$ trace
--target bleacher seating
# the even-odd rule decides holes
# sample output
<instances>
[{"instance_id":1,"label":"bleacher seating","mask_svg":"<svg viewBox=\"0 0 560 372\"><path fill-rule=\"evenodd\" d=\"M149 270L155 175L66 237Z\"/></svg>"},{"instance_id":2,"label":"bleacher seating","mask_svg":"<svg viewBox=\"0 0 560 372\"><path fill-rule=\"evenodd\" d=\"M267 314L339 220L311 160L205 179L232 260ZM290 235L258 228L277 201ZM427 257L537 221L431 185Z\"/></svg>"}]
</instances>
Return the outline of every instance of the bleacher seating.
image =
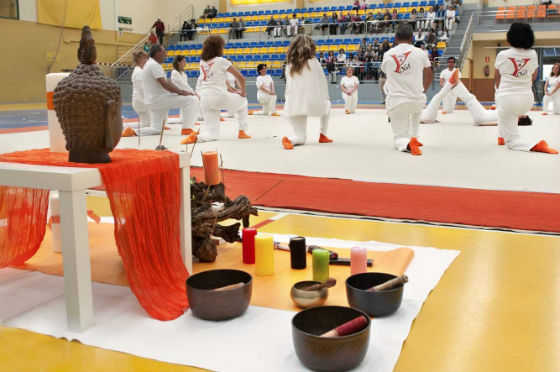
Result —
<instances>
[{"instance_id":1,"label":"bleacher seating","mask_svg":"<svg viewBox=\"0 0 560 372\"><path fill-rule=\"evenodd\" d=\"M266 63L269 68L269 74L273 76L280 76L282 73L282 67L290 41L289 40L261 41L239 41L235 40L227 43L224 50L226 58L230 58L238 69L246 76L252 77L256 76L256 68L259 63ZM185 55L187 62L185 70L189 77L198 77L199 71L200 56L202 45L201 43L192 43L188 44L174 44L169 46L167 52L167 58L163 65L164 69L168 71L172 70L172 61L176 55ZM330 51L334 51L336 56L341 48L347 53L356 53L359 49L359 45L362 39L359 37L351 38L321 39L317 40L317 57L321 53L327 54ZM366 38L368 43L372 43L376 41L381 43L386 39L391 45L394 41L394 37L372 37ZM445 43L439 42L437 48L440 49L445 48Z\"/></svg>"},{"instance_id":2,"label":"bleacher seating","mask_svg":"<svg viewBox=\"0 0 560 372\"><path fill-rule=\"evenodd\" d=\"M291 15L295 13L300 20L303 16L306 20L311 20L311 24L319 24L324 12L330 17L333 12L346 15L355 14L352 10L352 5L345 6L319 7L314 8L292 9L282 9L262 11L229 12L221 14L214 18L209 19L199 18L198 25L204 29L200 33L224 34L229 32L229 25L233 20L233 18L242 18L246 29L245 32L265 32L267 23L271 16L283 18ZM408 19L414 7L418 12L421 7L428 7L439 5L444 5L444 0L431 0L427 1L380 4L369 4L367 9L361 9L358 12L364 22L368 13L376 14L379 11L383 12L387 9L391 13L395 8L399 15L399 19Z\"/></svg>"},{"instance_id":3,"label":"bleacher seating","mask_svg":"<svg viewBox=\"0 0 560 372\"><path fill-rule=\"evenodd\" d=\"M499 7L496 12L495 19L497 23L529 22L541 22L560 21L560 7L554 3L547 6L545 5L536 5Z\"/></svg>"}]
</instances>

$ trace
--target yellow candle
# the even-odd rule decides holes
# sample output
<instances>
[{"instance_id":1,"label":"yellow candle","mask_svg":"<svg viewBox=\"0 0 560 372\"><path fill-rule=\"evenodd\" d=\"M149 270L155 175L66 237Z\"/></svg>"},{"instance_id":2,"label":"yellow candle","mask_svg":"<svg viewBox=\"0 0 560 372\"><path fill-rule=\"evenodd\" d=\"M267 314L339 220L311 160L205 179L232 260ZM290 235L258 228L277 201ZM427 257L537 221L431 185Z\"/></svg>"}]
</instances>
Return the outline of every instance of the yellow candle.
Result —
<instances>
[{"instance_id":1,"label":"yellow candle","mask_svg":"<svg viewBox=\"0 0 560 372\"><path fill-rule=\"evenodd\" d=\"M255 271L256 275L274 275L274 258L273 241L273 237L269 235L263 234L257 234L255 237Z\"/></svg>"}]
</instances>

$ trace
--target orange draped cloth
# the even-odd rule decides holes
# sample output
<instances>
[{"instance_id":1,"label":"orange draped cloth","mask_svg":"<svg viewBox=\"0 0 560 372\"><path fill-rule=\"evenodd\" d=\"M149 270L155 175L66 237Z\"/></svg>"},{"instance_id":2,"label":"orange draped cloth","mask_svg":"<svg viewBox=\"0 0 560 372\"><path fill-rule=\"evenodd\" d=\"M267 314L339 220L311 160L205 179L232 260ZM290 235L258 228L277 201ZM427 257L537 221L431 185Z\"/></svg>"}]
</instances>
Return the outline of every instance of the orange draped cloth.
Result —
<instances>
[{"instance_id":1,"label":"orange draped cloth","mask_svg":"<svg viewBox=\"0 0 560 372\"><path fill-rule=\"evenodd\" d=\"M0 161L6 162L99 169L109 200L115 223L114 232L117 247L122 260L131 289L150 316L160 320L171 320L181 315L188 306L186 295L185 282L189 274L183 263L180 252L179 229L180 189L180 173L178 156L172 152L128 149L116 150L111 153L112 163L102 164L71 163L67 161L68 154L51 152L46 149L0 154ZM0 268L23 263L36 253L45 233L49 190L44 190L0 186Z\"/></svg>"}]
</instances>

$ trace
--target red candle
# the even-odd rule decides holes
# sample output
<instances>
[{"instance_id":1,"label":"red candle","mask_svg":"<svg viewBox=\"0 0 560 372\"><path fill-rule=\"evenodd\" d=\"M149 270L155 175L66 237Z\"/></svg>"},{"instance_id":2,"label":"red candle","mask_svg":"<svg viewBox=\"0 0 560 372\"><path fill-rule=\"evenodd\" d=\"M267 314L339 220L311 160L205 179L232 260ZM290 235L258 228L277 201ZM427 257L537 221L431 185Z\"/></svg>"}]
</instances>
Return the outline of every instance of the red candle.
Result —
<instances>
[{"instance_id":1,"label":"red candle","mask_svg":"<svg viewBox=\"0 0 560 372\"><path fill-rule=\"evenodd\" d=\"M202 154L202 158L203 166L205 174L205 183L210 186L211 185L215 185L220 184L221 180L218 157L218 151L203 151Z\"/></svg>"},{"instance_id":2,"label":"red candle","mask_svg":"<svg viewBox=\"0 0 560 372\"><path fill-rule=\"evenodd\" d=\"M258 231L254 228L244 228L242 231L242 243L243 259L243 263L248 264L255 264L255 237Z\"/></svg>"}]
</instances>

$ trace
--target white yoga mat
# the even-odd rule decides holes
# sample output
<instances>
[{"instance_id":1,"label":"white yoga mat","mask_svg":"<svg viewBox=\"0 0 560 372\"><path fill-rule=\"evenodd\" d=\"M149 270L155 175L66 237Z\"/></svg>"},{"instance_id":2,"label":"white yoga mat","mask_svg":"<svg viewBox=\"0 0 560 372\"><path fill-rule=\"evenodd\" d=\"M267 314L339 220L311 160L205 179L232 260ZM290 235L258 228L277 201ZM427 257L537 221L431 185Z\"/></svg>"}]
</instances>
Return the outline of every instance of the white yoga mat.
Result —
<instances>
[{"instance_id":1,"label":"white yoga mat","mask_svg":"<svg viewBox=\"0 0 560 372\"><path fill-rule=\"evenodd\" d=\"M189 310L177 320L163 322L152 319L145 313L128 287L93 283L93 293L95 325L84 333L74 333L66 330L66 321L63 278L44 274L7 268L0 271L0 323L5 326L20 328L44 334L78 340L85 344L167 362L193 366L226 372L247 371L306 371L293 350L291 331L291 320L295 312L251 306L243 316L229 321L213 322L196 319ZM406 273L411 278L405 288L403 303L397 312L389 317L373 319L368 353L364 361L355 371L389 371L393 370L412 323L429 293L437 284L445 271L460 252L433 248L412 247L416 255ZM333 247L358 245L380 250L393 249L395 245L372 242L353 242L309 238L309 244L324 244ZM290 236L276 235L275 240L284 241Z\"/></svg>"}]
</instances>

